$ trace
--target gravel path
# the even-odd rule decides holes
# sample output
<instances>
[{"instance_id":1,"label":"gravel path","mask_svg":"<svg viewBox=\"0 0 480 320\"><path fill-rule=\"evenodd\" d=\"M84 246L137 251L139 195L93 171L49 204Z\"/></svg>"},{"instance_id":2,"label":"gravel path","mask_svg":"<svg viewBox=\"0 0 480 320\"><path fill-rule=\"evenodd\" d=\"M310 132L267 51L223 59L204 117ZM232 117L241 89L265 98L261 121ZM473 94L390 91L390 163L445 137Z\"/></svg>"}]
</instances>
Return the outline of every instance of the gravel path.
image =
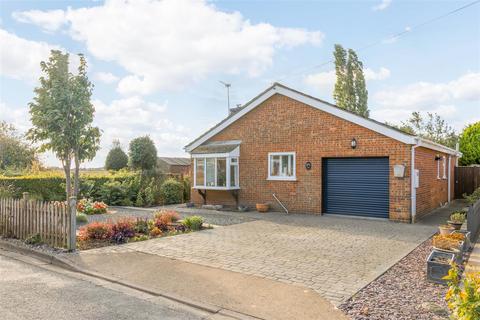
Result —
<instances>
[{"instance_id":1,"label":"gravel path","mask_svg":"<svg viewBox=\"0 0 480 320\"><path fill-rule=\"evenodd\" d=\"M353 297L338 307L355 320L384 320L388 319L397 320L409 319L426 320L448 319L447 306L444 297L447 290L446 286L431 283L426 280L426 259L431 250L431 240L429 239L418 247L392 267L384 274L360 291Z\"/></svg>"}]
</instances>

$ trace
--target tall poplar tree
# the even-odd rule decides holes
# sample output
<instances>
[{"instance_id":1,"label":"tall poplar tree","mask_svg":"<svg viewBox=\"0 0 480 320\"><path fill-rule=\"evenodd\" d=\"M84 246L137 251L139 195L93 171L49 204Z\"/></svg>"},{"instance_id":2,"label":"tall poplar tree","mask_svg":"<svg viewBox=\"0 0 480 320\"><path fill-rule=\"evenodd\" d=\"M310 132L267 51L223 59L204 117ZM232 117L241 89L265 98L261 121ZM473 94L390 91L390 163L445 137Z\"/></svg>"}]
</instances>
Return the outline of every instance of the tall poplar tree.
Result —
<instances>
[{"instance_id":1,"label":"tall poplar tree","mask_svg":"<svg viewBox=\"0 0 480 320\"><path fill-rule=\"evenodd\" d=\"M333 94L336 104L340 107L358 114L359 115L365 117L369 117L368 102L368 93L366 86L363 70L363 65L354 50L350 49L347 52L341 45L337 44L335 46L334 55L336 75L336 81Z\"/></svg>"}]
</instances>

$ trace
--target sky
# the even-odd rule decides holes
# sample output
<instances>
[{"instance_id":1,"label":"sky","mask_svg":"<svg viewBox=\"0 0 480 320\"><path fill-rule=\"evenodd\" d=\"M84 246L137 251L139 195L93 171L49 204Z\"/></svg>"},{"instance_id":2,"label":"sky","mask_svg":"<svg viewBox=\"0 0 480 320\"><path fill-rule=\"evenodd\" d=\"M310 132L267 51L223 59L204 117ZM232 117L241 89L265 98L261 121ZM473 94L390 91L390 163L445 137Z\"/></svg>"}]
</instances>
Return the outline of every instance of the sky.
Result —
<instances>
[{"instance_id":1,"label":"sky","mask_svg":"<svg viewBox=\"0 0 480 320\"><path fill-rule=\"evenodd\" d=\"M94 123L102 129L101 148L94 159L83 167L102 167L113 139L119 139L125 151L133 138L148 135L155 141L159 156L189 156L182 150L185 145L228 115L226 91L220 81L231 83L230 99L232 106L245 103L276 81L330 102L334 102L332 95L335 79L332 50L335 43L356 50L364 65L371 117L382 122L397 123L407 119L412 111L437 113L459 132L467 124L480 120L480 2L452 14L445 15L474 1L411 1L389 0L359 1L199 1L188 0L80 1L0 1L0 119L12 123L23 133L30 127L28 108L40 75L40 62L47 59L51 49L59 49L70 53L72 73L79 62L75 55L82 52L87 57L89 78L95 85L92 102L96 110ZM48 166L59 166L59 162L52 154L45 154L40 158Z\"/></svg>"}]
</instances>

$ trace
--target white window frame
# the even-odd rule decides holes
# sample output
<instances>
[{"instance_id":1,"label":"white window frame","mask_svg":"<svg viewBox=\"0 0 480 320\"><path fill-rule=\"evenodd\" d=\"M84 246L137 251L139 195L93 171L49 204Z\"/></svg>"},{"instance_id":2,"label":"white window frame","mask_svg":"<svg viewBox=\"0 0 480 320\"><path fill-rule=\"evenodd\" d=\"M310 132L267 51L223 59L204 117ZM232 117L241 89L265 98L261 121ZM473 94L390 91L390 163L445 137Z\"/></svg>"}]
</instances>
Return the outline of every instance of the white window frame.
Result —
<instances>
[{"instance_id":1,"label":"white window frame","mask_svg":"<svg viewBox=\"0 0 480 320\"><path fill-rule=\"evenodd\" d=\"M447 171L446 156L442 156L443 174L443 179L447 179L447 174L446 176Z\"/></svg>"},{"instance_id":2,"label":"white window frame","mask_svg":"<svg viewBox=\"0 0 480 320\"><path fill-rule=\"evenodd\" d=\"M195 155L194 160L194 189L217 190L231 190L240 189L239 180L239 174L236 177L237 186L230 186L230 167L231 159L236 158L237 160L237 167L239 168L239 157L237 156L229 156L229 154L206 154L204 155ZM217 159L226 157L226 186L217 186ZM206 171L207 173L206 158L214 159L215 167L215 186L206 186L207 180L207 176ZM198 185L196 180L197 176L196 170L198 161L203 161L204 165L204 185ZM238 168L238 174L239 170Z\"/></svg>"},{"instance_id":3,"label":"white window frame","mask_svg":"<svg viewBox=\"0 0 480 320\"><path fill-rule=\"evenodd\" d=\"M440 159L435 161L437 162L437 179L441 179L440 176Z\"/></svg>"},{"instance_id":4,"label":"white window frame","mask_svg":"<svg viewBox=\"0 0 480 320\"><path fill-rule=\"evenodd\" d=\"M296 181L296 152L270 152L269 151L267 160L268 162L268 171L267 180L282 181ZM293 164L292 162L293 170L293 175L291 176L271 176L271 157L274 156L287 156L293 156ZM281 168L281 164L280 162L280 166Z\"/></svg>"}]
</instances>

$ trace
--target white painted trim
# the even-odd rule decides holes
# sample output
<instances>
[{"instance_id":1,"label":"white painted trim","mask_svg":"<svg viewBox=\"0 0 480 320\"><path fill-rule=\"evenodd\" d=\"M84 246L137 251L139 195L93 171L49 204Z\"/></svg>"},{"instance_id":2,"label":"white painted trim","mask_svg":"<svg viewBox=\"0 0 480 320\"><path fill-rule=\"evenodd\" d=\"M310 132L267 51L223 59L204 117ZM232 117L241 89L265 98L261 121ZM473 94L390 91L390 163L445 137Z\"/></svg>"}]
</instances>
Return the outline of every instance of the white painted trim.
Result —
<instances>
[{"instance_id":1,"label":"white painted trim","mask_svg":"<svg viewBox=\"0 0 480 320\"><path fill-rule=\"evenodd\" d=\"M269 151L267 160L268 162L268 171L267 180L278 181L296 181L296 152L291 151L293 152L270 152ZM270 161L271 156L282 156L284 155L293 155L293 176L271 176L271 159ZM280 166L281 168L281 163Z\"/></svg>"},{"instance_id":2,"label":"white painted trim","mask_svg":"<svg viewBox=\"0 0 480 320\"><path fill-rule=\"evenodd\" d=\"M447 174L446 169L447 165L446 161L446 157L444 156L442 156L442 160L443 172L443 177L441 178L446 179L447 179L447 175L445 174Z\"/></svg>"},{"instance_id":3,"label":"white painted trim","mask_svg":"<svg viewBox=\"0 0 480 320\"><path fill-rule=\"evenodd\" d=\"M214 153L210 154L192 154L192 157L195 158L215 158L228 157L231 155L228 153Z\"/></svg>"},{"instance_id":4,"label":"white painted trim","mask_svg":"<svg viewBox=\"0 0 480 320\"><path fill-rule=\"evenodd\" d=\"M196 186L192 188L194 189L207 190L237 190L241 188L239 187L221 187L203 186Z\"/></svg>"},{"instance_id":5,"label":"white painted trim","mask_svg":"<svg viewBox=\"0 0 480 320\"><path fill-rule=\"evenodd\" d=\"M415 224L416 210L416 198L415 177L415 149L419 146L415 145L414 144L411 148L411 168L410 172L411 188L411 222Z\"/></svg>"},{"instance_id":6,"label":"white painted trim","mask_svg":"<svg viewBox=\"0 0 480 320\"><path fill-rule=\"evenodd\" d=\"M447 147L437 143L418 137L416 138L417 142L416 141L417 146L424 147L433 150L460 157L462 156L462 153L453 149Z\"/></svg>"},{"instance_id":7,"label":"white painted trim","mask_svg":"<svg viewBox=\"0 0 480 320\"><path fill-rule=\"evenodd\" d=\"M334 106L327 103L278 84L271 85L271 87L248 103L245 107L222 123L209 131L191 144L184 147L185 151L190 152L217 134L275 94L278 93L300 102L304 103L318 109L376 132L406 144L423 146L430 149L461 157L461 153L457 151L434 142L421 138L409 135L388 127L370 119L362 117Z\"/></svg>"}]
</instances>

